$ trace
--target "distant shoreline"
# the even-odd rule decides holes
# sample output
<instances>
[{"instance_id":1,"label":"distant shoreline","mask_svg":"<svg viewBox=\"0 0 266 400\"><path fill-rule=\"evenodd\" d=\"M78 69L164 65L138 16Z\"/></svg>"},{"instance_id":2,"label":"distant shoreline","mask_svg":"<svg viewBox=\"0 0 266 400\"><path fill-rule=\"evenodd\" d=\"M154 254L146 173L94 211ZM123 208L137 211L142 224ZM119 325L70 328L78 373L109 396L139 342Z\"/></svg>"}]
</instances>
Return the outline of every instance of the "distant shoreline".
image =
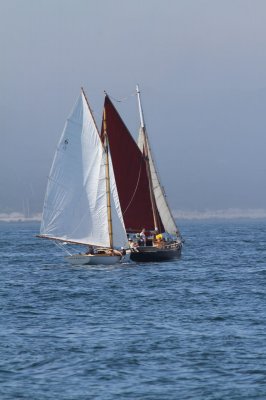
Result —
<instances>
[{"instance_id":1,"label":"distant shoreline","mask_svg":"<svg viewBox=\"0 0 266 400\"><path fill-rule=\"evenodd\" d=\"M231 208L229 209L212 210L196 211L187 211L177 210L173 213L176 220L219 220L223 220L230 219L228 220L237 219L266 219L266 209L241 209Z\"/></svg>"},{"instance_id":2,"label":"distant shoreline","mask_svg":"<svg viewBox=\"0 0 266 400\"><path fill-rule=\"evenodd\" d=\"M10 213L0 213L0 222L29 222L33 221L37 222L41 222L42 213L37 213L31 216L25 216L24 214L17 212L12 212Z\"/></svg>"},{"instance_id":3,"label":"distant shoreline","mask_svg":"<svg viewBox=\"0 0 266 400\"><path fill-rule=\"evenodd\" d=\"M266 209L235 209L231 209L217 210L194 211L175 210L173 213L174 218L178 221L187 220L222 220L245 219L266 219ZM0 222L41 222L42 215L41 213L37 213L31 216L26 216L21 213L17 212L12 212L10 213L0 213Z\"/></svg>"}]
</instances>

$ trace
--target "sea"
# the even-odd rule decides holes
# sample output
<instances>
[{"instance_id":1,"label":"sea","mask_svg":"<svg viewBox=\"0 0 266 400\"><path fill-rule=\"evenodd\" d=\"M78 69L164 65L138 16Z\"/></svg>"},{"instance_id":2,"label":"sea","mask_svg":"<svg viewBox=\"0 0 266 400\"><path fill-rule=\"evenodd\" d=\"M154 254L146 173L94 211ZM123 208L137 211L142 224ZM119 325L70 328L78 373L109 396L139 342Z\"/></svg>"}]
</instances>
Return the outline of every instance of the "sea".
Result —
<instances>
[{"instance_id":1,"label":"sea","mask_svg":"<svg viewBox=\"0 0 266 400\"><path fill-rule=\"evenodd\" d=\"M266 219L251 220L183 220L178 223L185 241L181 258L168 262L139 264L135 263L113 266L71 266L65 261L63 252L51 242L34 237L39 232L39 222L0 222L0 267L1 275L0 298L0 400L7 400L99 400L135 399L140 400L239 400L266 399Z\"/></svg>"}]
</instances>

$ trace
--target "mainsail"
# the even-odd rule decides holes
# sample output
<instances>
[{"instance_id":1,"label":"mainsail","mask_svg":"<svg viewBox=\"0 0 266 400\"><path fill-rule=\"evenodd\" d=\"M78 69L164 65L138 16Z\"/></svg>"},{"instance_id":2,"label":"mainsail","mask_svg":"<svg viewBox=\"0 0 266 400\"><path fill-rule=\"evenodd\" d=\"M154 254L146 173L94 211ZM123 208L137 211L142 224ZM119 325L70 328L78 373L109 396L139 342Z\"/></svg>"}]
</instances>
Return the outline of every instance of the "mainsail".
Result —
<instances>
[{"instance_id":1,"label":"mainsail","mask_svg":"<svg viewBox=\"0 0 266 400\"><path fill-rule=\"evenodd\" d=\"M117 189L125 226L127 232L140 232L143 227L149 230L155 229L150 195L149 190L149 183L147 174L146 163L142 153L108 96L106 94L104 105L106 124L106 130L108 138ZM164 231L163 223L158 215L158 230ZM103 123L102 125L101 135L103 139Z\"/></svg>"},{"instance_id":2,"label":"mainsail","mask_svg":"<svg viewBox=\"0 0 266 400\"><path fill-rule=\"evenodd\" d=\"M66 123L56 151L49 177L45 200L40 234L44 237L84 244L90 244L96 246L110 247L107 212L106 171L106 152L103 145L93 117L84 94L82 91ZM113 230L113 247L120 247L126 245L127 239L111 163L109 158L111 195Z\"/></svg>"},{"instance_id":3,"label":"mainsail","mask_svg":"<svg viewBox=\"0 0 266 400\"><path fill-rule=\"evenodd\" d=\"M180 234L167 202L165 193L163 188L160 182L158 174L152 154L147 132L146 131L142 110L140 98L140 93L137 85L137 90L139 107L141 124L140 128L138 141L138 145L141 151L147 158L149 165L153 192L158 211L163 224L165 228L165 231L173 235Z\"/></svg>"}]
</instances>

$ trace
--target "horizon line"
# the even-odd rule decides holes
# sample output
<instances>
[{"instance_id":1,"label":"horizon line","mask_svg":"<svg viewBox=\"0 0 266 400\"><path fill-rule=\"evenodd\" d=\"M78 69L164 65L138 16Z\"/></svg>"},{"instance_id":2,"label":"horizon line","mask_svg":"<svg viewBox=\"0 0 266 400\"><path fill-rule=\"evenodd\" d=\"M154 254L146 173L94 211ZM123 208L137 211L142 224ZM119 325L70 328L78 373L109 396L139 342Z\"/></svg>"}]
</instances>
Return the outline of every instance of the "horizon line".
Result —
<instances>
[{"instance_id":1,"label":"horizon line","mask_svg":"<svg viewBox=\"0 0 266 400\"><path fill-rule=\"evenodd\" d=\"M178 221L181 220L197 220L220 219L266 219L266 209L259 208L257 209L249 209L231 208L226 209L208 210L199 211L197 210L174 210L173 213L174 218ZM31 222L29 221L41 222L42 217L42 213L37 213L30 215L26 215L20 212L13 211L8 213L0 212L0 221L3 222Z\"/></svg>"}]
</instances>

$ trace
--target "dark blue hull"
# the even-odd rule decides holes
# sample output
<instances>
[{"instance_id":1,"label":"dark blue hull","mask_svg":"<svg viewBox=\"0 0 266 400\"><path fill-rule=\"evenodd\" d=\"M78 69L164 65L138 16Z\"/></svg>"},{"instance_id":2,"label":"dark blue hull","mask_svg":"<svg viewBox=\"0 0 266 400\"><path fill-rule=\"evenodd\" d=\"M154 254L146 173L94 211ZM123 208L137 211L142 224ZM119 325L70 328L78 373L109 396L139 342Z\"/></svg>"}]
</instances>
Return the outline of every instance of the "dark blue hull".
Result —
<instances>
[{"instance_id":1,"label":"dark blue hull","mask_svg":"<svg viewBox=\"0 0 266 400\"><path fill-rule=\"evenodd\" d=\"M179 258L181 255L182 244L176 243L178 244L174 244L167 246L163 248L159 248L152 246L140 246L135 250L137 251L132 251L130 257L132 261L141 262L155 262L166 261L171 260L175 258Z\"/></svg>"}]
</instances>

